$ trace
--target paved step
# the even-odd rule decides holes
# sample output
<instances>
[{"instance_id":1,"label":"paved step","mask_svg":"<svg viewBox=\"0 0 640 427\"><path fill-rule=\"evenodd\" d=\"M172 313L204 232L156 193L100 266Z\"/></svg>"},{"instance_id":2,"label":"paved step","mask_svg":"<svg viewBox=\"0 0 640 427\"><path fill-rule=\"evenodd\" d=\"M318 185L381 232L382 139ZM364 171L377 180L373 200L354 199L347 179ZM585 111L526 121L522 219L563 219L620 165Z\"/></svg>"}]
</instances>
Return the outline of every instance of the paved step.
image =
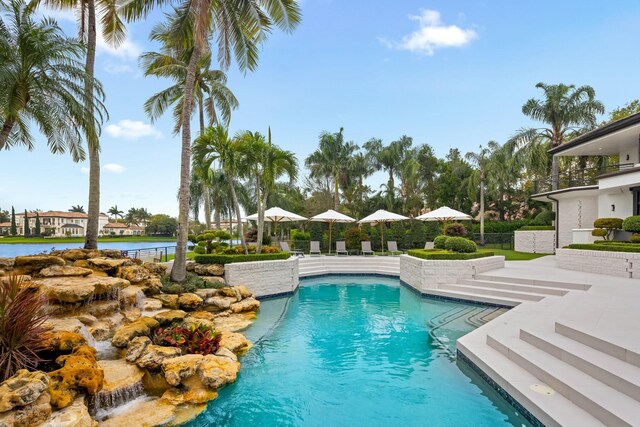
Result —
<instances>
[{"instance_id":1,"label":"paved step","mask_svg":"<svg viewBox=\"0 0 640 427\"><path fill-rule=\"evenodd\" d=\"M491 296L495 296L511 298L515 298L519 300L539 301L548 296L547 294L542 294L527 292L512 291L480 286L470 285L448 284L440 284L437 289L450 290L464 292L469 292L477 294L481 294Z\"/></svg>"},{"instance_id":2,"label":"paved step","mask_svg":"<svg viewBox=\"0 0 640 427\"><path fill-rule=\"evenodd\" d=\"M449 290L439 288L437 289L430 289L424 292L426 294L446 297L475 302L479 302L509 307L514 307L526 301L516 298L509 298L492 295L488 295L483 293Z\"/></svg>"},{"instance_id":3,"label":"paved step","mask_svg":"<svg viewBox=\"0 0 640 427\"><path fill-rule=\"evenodd\" d=\"M584 284L564 282L544 280L525 278L500 276L488 274L478 274L475 279L482 280L486 280L496 282L503 282L515 284L536 285L534 286L554 287L563 289L580 290L587 290L592 286Z\"/></svg>"},{"instance_id":4,"label":"paved step","mask_svg":"<svg viewBox=\"0 0 640 427\"><path fill-rule=\"evenodd\" d=\"M520 339L581 370L607 385L635 399L640 401L640 368L566 337L555 333L542 333L538 331L526 330L520 330Z\"/></svg>"},{"instance_id":5,"label":"paved step","mask_svg":"<svg viewBox=\"0 0 640 427\"><path fill-rule=\"evenodd\" d=\"M623 341L627 344L616 343L611 337L607 337L594 330L587 331L586 328L573 324L569 324L566 322L555 322L555 332L597 350L623 361L640 368L640 343L636 343L636 348L627 348L633 345L633 340L629 340L629 336Z\"/></svg>"},{"instance_id":6,"label":"paved step","mask_svg":"<svg viewBox=\"0 0 640 427\"><path fill-rule=\"evenodd\" d=\"M492 348L500 352L543 382L601 421L606 425L615 426L631 426L638 425L638 414L640 414L640 402L610 387L582 371L566 363L559 362L557 358L515 337L501 337L497 338L491 335L487 335L487 344Z\"/></svg>"},{"instance_id":7,"label":"paved step","mask_svg":"<svg viewBox=\"0 0 640 427\"><path fill-rule=\"evenodd\" d=\"M526 292L530 292L549 295L562 296L571 291L571 289L523 284L485 280L471 279L460 279L457 283L467 285L480 286L490 288L510 290Z\"/></svg>"}]
</instances>

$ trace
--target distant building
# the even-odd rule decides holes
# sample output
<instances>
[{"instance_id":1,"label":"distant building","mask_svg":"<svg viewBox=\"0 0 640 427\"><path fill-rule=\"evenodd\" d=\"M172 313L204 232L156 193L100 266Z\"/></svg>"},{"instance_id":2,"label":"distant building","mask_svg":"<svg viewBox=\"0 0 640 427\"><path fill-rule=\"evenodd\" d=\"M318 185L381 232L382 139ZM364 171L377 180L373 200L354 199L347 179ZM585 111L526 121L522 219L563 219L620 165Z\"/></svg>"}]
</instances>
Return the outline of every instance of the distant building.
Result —
<instances>
[{"instance_id":1,"label":"distant building","mask_svg":"<svg viewBox=\"0 0 640 427\"><path fill-rule=\"evenodd\" d=\"M85 237L88 218L86 213L76 212L50 211L46 212L38 212L37 214L40 219L41 232L43 235L59 237ZM28 211L26 219L24 213L16 213L16 219L17 235L24 235L24 229L25 221L27 221L30 231L33 232L36 221L36 213ZM108 224L108 215L101 213L99 219L99 233L102 233L104 226Z\"/></svg>"},{"instance_id":2,"label":"distant building","mask_svg":"<svg viewBox=\"0 0 640 427\"><path fill-rule=\"evenodd\" d=\"M10 232L11 226L11 222L2 222L4 223L0 223L0 235L8 235Z\"/></svg>"},{"instance_id":3,"label":"distant building","mask_svg":"<svg viewBox=\"0 0 640 427\"><path fill-rule=\"evenodd\" d=\"M144 235L145 229L144 227L136 225L128 225L124 223L115 222L111 222L104 226L101 233L105 235L130 236L137 236Z\"/></svg>"}]
</instances>

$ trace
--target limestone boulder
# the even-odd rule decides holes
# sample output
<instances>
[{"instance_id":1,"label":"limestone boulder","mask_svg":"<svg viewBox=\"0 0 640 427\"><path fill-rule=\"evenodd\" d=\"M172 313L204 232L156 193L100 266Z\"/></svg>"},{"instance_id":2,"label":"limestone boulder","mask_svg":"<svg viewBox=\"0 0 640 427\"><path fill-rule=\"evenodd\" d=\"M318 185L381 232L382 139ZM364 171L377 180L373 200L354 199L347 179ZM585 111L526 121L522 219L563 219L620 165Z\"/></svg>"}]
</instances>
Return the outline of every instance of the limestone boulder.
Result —
<instances>
[{"instance_id":1,"label":"limestone boulder","mask_svg":"<svg viewBox=\"0 0 640 427\"><path fill-rule=\"evenodd\" d=\"M236 301L241 301L243 298L241 294L239 289L236 287L225 287L219 289L219 294L223 296L230 297L232 297L236 299Z\"/></svg>"},{"instance_id":2,"label":"limestone boulder","mask_svg":"<svg viewBox=\"0 0 640 427\"><path fill-rule=\"evenodd\" d=\"M205 386L197 376L193 376L184 380L181 384L180 388L174 387L169 388L162 396L162 398L176 405L187 404L196 405L205 403L218 397L218 392Z\"/></svg>"},{"instance_id":3,"label":"limestone boulder","mask_svg":"<svg viewBox=\"0 0 640 427\"><path fill-rule=\"evenodd\" d=\"M14 268L15 262L14 258L0 257L0 269L4 270L5 272L8 271L12 270Z\"/></svg>"},{"instance_id":4,"label":"limestone boulder","mask_svg":"<svg viewBox=\"0 0 640 427\"><path fill-rule=\"evenodd\" d=\"M98 423L94 421L89 413L87 405L85 403L85 396L80 396L74 400L72 404L60 410L53 413L48 421L40 426L38 427L95 427Z\"/></svg>"},{"instance_id":5,"label":"limestone boulder","mask_svg":"<svg viewBox=\"0 0 640 427\"><path fill-rule=\"evenodd\" d=\"M145 373L138 366L129 363L125 360L121 359L115 360L102 360L97 362L104 372L104 380L102 390L96 395L95 399L100 399L100 395L112 395L132 387L141 382Z\"/></svg>"},{"instance_id":6,"label":"limestone boulder","mask_svg":"<svg viewBox=\"0 0 640 427\"><path fill-rule=\"evenodd\" d=\"M178 299L178 295L170 294L161 294L156 296L156 298L160 300L162 303L163 307L174 309L177 309L179 306Z\"/></svg>"},{"instance_id":7,"label":"limestone boulder","mask_svg":"<svg viewBox=\"0 0 640 427\"><path fill-rule=\"evenodd\" d=\"M234 332L223 331L221 332L222 338L221 336L220 346L228 349L232 352L236 354L241 354L248 350L250 346L249 341L242 334Z\"/></svg>"},{"instance_id":8,"label":"limestone boulder","mask_svg":"<svg viewBox=\"0 0 640 427\"><path fill-rule=\"evenodd\" d=\"M101 257L120 259L124 258L121 251L117 249L103 249L99 251Z\"/></svg>"},{"instance_id":9,"label":"limestone boulder","mask_svg":"<svg viewBox=\"0 0 640 427\"><path fill-rule=\"evenodd\" d=\"M181 354L181 350L175 347L161 346L153 344L147 345L142 354L136 361L136 363L139 367L153 371L157 371L161 369L163 361L180 356Z\"/></svg>"},{"instance_id":10,"label":"limestone boulder","mask_svg":"<svg viewBox=\"0 0 640 427\"><path fill-rule=\"evenodd\" d=\"M224 265L220 264L202 264L191 262L187 264L187 271L193 272L200 276L224 276Z\"/></svg>"},{"instance_id":11,"label":"limestone boulder","mask_svg":"<svg viewBox=\"0 0 640 427\"><path fill-rule=\"evenodd\" d=\"M143 291L143 287L139 285L130 285L120 291L120 301L126 306L135 306L139 300L145 296Z\"/></svg>"},{"instance_id":12,"label":"limestone boulder","mask_svg":"<svg viewBox=\"0 0 640 427\"><path fill-rule=\"evenodd\" d=\"M44 343L46 350L57 352L68 352L77 347L88 344L84 336L75 332L57 330L46 333Z\"/></svg>"},{"instance_id":13,"label":"limestone boulder","mask_svg":"<svg viewBox=\"0 0 640 427\"><path fill-rule=\"evenodd\" d=\"M128 325L122 327L116 331L112 339L112 345L119 348L125 348L133 338L143 336L149 336L152 330L159 326L159 322L152 318L148 317L140 317L140 318Z\"/></svg>"},{"instance_id":14,"label":"limestone boulder","mask_svg":"<svg viewBox=\"0 0 640 427\"><path fill-rule=\"evenodd\" d=\"M87 276L93 273L93 270L86 268L65 265L63 266L58 265L54 265L43 269L39 271L39 276L44 277L62 277Z\"/></svg>"},{"instance_id":15,"label":"limestone boulder","mask_svg":"<svg viewBox=\"0 0 640 427\"><path fill-rule=\"evenodd\" d=\"M157 311L163 309L162 301L156 298L144 297L138 301L138 307L142 312L149 311Z\"/></svg>"},{"instance_id":16,"label":"limestone boulder","mask_svg":"<svg viewBox=\"0 0 640 427\"><path fill-rule=\"evenodd\" d=\"M144 268L150 273L157 276L161 276L167 274L168 269L165 265L158 263L146 262L142 264L143 269Z\"/></svg>"},{"instance_id":17,"label":"limestone boulder","mask_svg":"<svg viewBox=\"0 0 640 427\"><path fill-rule=\"evenodd\" d=\"M46 321L44 326L54 331L65 331L74 332L80 334L86 333L86 328L82 322L78 319L69 317L67 318L50 318Z\"/></svg>"},{"instance_id":18,"label":"limestone boulder","mask_svg":"<svg viewBox=\"0 0 640 427\"><path fill-rule=\"evenodd\" d=\"M48 255L33 255L31 256L19 256L15 258L14 264L15 268L20 270L24 274L37 274L41 270L55 265L62 266L66 264L65 260L61 257Z\"/></svg>"},{"instance_id":19,"label":"limestone boulder","mask_svg":"<svg viewBox=\"0 0 640 427\"><path fill-rule=\"evenodd\" d=\"M127 322L133 322L141 317L141 311L136 307L128 307L123 310L121 310L121 314L123 315L123 319Z\"/></svg>"},{"instance_id":20,"label":"limestone boulder","mask_svg":"<svg viewBox=\"0 0 640 427\"><path fill-rule=\"evenodd\" d=\"M251 325L254 321L256 317L256 312L247 312L245 313L231 314L224 316L217 316L213 319L216 330L222 331L233 332L238 332L244 330Z\"/></svg>"},{"instance_id":21,"label":"limestone boulder","mask_svg":"<svg viewBox=\"0 0 640 427\"><path fill-rule=\"evenodd\" d=\"M177 386L185 379L196 374L198 366L204 357L198 354L189 354L164 360L161 366L165 376L167 383L173 386Z\"/></svg>"},{"instance_id":22,"label":"limestone boulder","mask_svg":"<svg viewBox=\"0 0 640 427\"><path fill-rule=\"evenodd\" d=\"M224 277L220 276L201 276L200 278L211 284L216 285L224 286L225 285L225 281Z\"/></svg>"},{"instance_id":23,"label":"limestone boulder","mask_svg":"<svg viewBox=\"0 0 640 427\"><path fill-rule=\"evenodd\" d=\"M127 280L133 284L141 284L152 278L158 277L147 269L142 266L136 265L132 265L130 266L123 266L119 267L116 273L116 277L119 277Z\"/></svg>"},{"instance_id":24,"label":"limestone boulder","mask_svg":"<svg viewBox=\"0 0 640 427\"><path fill-rule=\"evenodd\" d=\"M89 267L93 269L101 270L107 272L116 273L119 268L125 266L130 266L135 265L131 259L123 258L119 259L113 258L109 258L102 256L103 257L91 258L86 260Z\"/></svg>"},{"instance_id":25,"label":"limestone boulder","mask_svg":"<svg viewBox=\"0 0 640 427\"><path fill-rule=\"evenodd\" d=\"M86 260L87 258L99 256L99 252L92 250L81 249L71 249L55 251L51 251L51 255L59 256L68 261L73 262L79 260Z\"/></svg>"},{"instance_id":26,"label":"limestone boulder","mask_svg":"<svg viewBox=\"0 0 640 427\"><path fill-rule=\"evenodd\" d=\"M143 353L148 345L152 344L151 339L146 336L141 336L134 338L128 343L126 352L125 359L130 362L135 362Z\"/></svg>"},{"instance_id":27,"label":"limestone boulder","mask_svg":"<svg viewBox=\"0 0 640 427\"><path fill-rule=\"evenodd\" d=\"M49 383L49 378L46 373L39 371L30 372L25 369L17 370L15 375L0 384L0 412L6 412L18 406L25 406L33 403L48 389Z\"/></svg>"},{"instance_id":28,"label":"limestone boulder","mask_svg":"<svg viewBox=\"0 0 640 427\"><path fill-rule=\"evenodd\" d=\"M38 285L49 300L67 303L74 303L86 300L92 296L101 296L116 295L119 290L129 285L129 282L123 279L108 277L100 277L93 275L83 277L58 277L41 279L34 282Z\"/></svg>"},{"instance_id":29,"label":"limestone boulder","mask_svg":"<svg viewBox=\"0 0 640 427\"><path fill-rule=\"evenodd\" d=\"M214 296L206 299L205 302L206 305L218 310L218 311L230 309L231 305L237 302L237 297L229 297L220 295L222 296Z\"/></svg>"},{"instance_id":30,"label":"limestone boulder","mask_svg":"<svg viewBox=\"0 0 640 427\"><path fill-rule=\"evenodd\" d=\"M226 384L234 382L240 369L240 363L232 360L227 357L212 355L205 355L198 366L198 375L203 384L208 387L213 389L217 389Z\"/></svg>"},{"instance_id":31,"label":"limestone boulder","mask_svg":"<svg viewBox=\"0 0 640 427\"><path fill-rule=\"evenodd\" d=\"M228 349L224 347L219 347L215 354L215 355L221 357L225 357L231 360L236 362L238 361L238 357L232 352Z\"/></svg>"},{"instance_id":32,"label":"limestone boulder","mask_svg":"<svg viewBox=\"0 0 640 427\"><path fill-rule=\"evenodd\" d=\"M38 397L36 401L28 405L14 408L15 409L9 411L0 413L0 427L27 427L38 426L49 419L52 411L49 393L45 391Z\"/></svg>"},{"instance_id":33,"label":"limestone boulder","mask_svg":"<svg viewBox=\"0 0 640 427\"><path fill-rule=\"evenodd\" d=\"M98 317L102 317L110 315L114 313L120 309L120 305L118 301L114 300L103 300L101 301L94 301L86 305L86 311L91 315Z\"/></svg>"},{"instance_id":34,"label":"limestone boulder","mask_svg":"<svg viewBox=\"0 0 640 427\"><path fill-rule=\"evenodd\" d=\"M49 373L50 380L48 389L51 396L51 405L59 409L69 406L80 393L86 393L93 395L100 391L103 385L104 375L102 368L97 364L96 355L96 350L88 346L81 346L75 348L70 355L61 356L56 359L56 363L62 367L55 371Z\"/></svg>"},{"instance_id":35,"label":"limestone boulder","mask_svg":"<svg viewBox=\"0 0 640 427\"><path fill-rule=\"evenodd\" d=\"M159 325L165 326L170 324L176 322L182 321L187 315L186 311L180 310L169 310L157 314L153 317L161 324Z\"/></svg>"},{"instance_id":36,"label":"limestone boulder","mask_svg":"<svg viewBox=\"0 0 640 427\"><path fill-rule=\"evenodd\" d=\"M99 320L94 316L90 314L83 313L78 315L74 316L74 318L80 321L83 325L88 326L92 325L93 324Z\"/></svg>"},{"instance_id":37,"label":"limestone boulder","mask_svg":"<svg viewBox=\"0 0 640 427\"><path fill-rule=\"evenodd\" d=\"M196 310L202 305L203 301L199 296L193 293L184 293L179 295L178 300L178 304L181 309L189 311Z\"/></svg>"},{"instance_id":38,"label":"limestone boulder","mask_svg":"<svg viewBox=\"0 0 640 427\"><path fill-rule=\"evenodd\" d=\"M19 275L15 274L17 275L8 276L4 276L0 277L0 283L4 284L8 284L11 279L16 280L20 282L21 287L25 286L31 286L28 284L32 281L32 277L29 275Z\"/></svg>"},{"instance_id":39,"label":"limestone boulder","mask_svg":"<svg viewBox=\"0 0 640 427\"><path fill-rule=\"evenodd\" d=\"M176 417L176 406L165 399L158 398L158 399L147 400L130 406L124 411L118 413L99 423L99 427L129 427L134 426L145 427L164 426L170 424Z\"/></svg>"},{"instance_id":40,"label":"limestone boulder","mask_svg":"<svg viewBox=\"0 0 640 427\"><path fill-rule=\"evenodd\" d=\"M231 304L230 309L233 313L240 313L247 312L256 311L260 308L260 303L256 298L248 297L250 298L245 298L235 303Z\"/></svg>"},{"instance_id":41,"label":"limestone boulder","mask_svg":"<svg viewBox=\"0 0 640 427\"><path fill-rule=\"evenodd\" d=\"M143 292L148 296L154 296L160 294L162 291L163 286L160 278L151 278L142 283L141 281L141 285L143 285Z\"/></svg>"}]
</instances>

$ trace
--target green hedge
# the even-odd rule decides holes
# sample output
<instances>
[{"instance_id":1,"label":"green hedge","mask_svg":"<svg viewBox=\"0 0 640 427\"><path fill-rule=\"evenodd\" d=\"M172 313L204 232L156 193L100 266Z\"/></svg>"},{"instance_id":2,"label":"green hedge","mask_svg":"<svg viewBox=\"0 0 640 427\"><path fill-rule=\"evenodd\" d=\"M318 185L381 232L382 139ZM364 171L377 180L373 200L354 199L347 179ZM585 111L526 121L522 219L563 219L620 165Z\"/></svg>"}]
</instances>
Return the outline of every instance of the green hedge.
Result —
<instances>
[{"instance_id":1,"label":"green hedge","mask_svg":"<svg viewBox=\"0 0 640 427\"><path fill-rule=\"evenodd\" d=\"M421 249L408 250L408 255L427 260L466 260L494 256L494 252L486 252L462 253L450 252L452 251Z\"/></svg>"},{"instance_id":2,"label":"green hedge","mask_svg":"<svg viewBox=\"0 0 640 427\"><path fill-rule=\"evenodd\" d=\"M264 254L240 254L236 255L216 254L208 254L196 255L194 259L196 263L205 264L225 264L247 262L259 261L282 260L287 259L292 255L288 252L278 252L280 253Z\"/></svg>"},{"instance_id":3,"label":"green hedge","mask_svg":"<svg viewBox=\"0 0 640 427\"><path fill-rule=\"evenodd\" d=\"M607 244L572 244L564 247L570 249L576 249L589 250L600 251L623 252L640 252L640 244L635 244L627 243L626 245L622 244L617 244L613 245Z\"/></svg>"},{"instance_id":4,"label":"green hedge","mask_svg":"<svg viewBox=\"0 0 640 427\"><path fill-rule=\"evenodd\" d=\"M633 244L629 241L613 241L601 240L598 240L594 241L594 244L601 245L617 246L622 245L624 246L629 245L633 246L636 244Z\"/></svg>"},{"instance_id":5,"label":"green hedge","mask_svg":"<svg viewBox=\"0 0 640 427\"><path fill-rule=\"evenodd\" d=\"M556 227L552 226L524 226L517 230L518 231L554 231Z\"/></svg>"}]
</instances>

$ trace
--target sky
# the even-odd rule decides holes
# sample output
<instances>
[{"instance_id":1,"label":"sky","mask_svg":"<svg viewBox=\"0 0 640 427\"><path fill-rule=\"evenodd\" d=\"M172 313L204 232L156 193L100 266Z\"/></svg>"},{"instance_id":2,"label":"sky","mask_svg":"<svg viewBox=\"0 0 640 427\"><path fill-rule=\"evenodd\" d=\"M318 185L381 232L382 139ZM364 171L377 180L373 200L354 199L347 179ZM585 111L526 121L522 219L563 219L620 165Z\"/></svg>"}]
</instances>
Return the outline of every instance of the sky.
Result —
<instances>
[{"instance_id":1,"label":"sky","mask_svg":"<svg viewBox=\"0 0 640 427\"><path fill-rule=\"evenodd\" d=\"M275 31L261 50L258 70L251 73L240 72L234 63L228 71L228 85L239 100L240 108L233 113L229 133L247 129L265 133L270 125L274 143L295 153L303 169L304 159L316 148L321 131L337 132L343 126L346 139L362 144L374 136L388 143L403 135L412 136L415 144L429 143L440 157L453 148L470 152L491 140L505 142L517 129L537 125L522 114L521 107L527 99L542 96L535 83L591 85L608 111L640 97L640 55L638 49L640 38L640 0L606 2L587 0L492 1L458 0L423 1L411 0L300 0L304 20L292 34ZM180 137L173 134L171 113L152 124L142 109L147 98L170 85L170 81L142 76L137 60L139 53L158 50L158 46L148 40L149 30L164 17L158 10L145 21L129 24L126 42L116 50L100 39L95 72L104 85L110 117L103 127L101 139L102 182L101 209L143 207L154 213L178 214L176 192L179 184ZM0 209L66 210L73 205L88 206L88 163L74 163L68 155L51 155L44 140L38 137L36 150L28 151L21 146L0 152ZM54 16L71 36L77 32L73 14L58 12L42 12ZM368 181L376 189L385 179L379 172Z\"/></svg>"}]
</instances>

